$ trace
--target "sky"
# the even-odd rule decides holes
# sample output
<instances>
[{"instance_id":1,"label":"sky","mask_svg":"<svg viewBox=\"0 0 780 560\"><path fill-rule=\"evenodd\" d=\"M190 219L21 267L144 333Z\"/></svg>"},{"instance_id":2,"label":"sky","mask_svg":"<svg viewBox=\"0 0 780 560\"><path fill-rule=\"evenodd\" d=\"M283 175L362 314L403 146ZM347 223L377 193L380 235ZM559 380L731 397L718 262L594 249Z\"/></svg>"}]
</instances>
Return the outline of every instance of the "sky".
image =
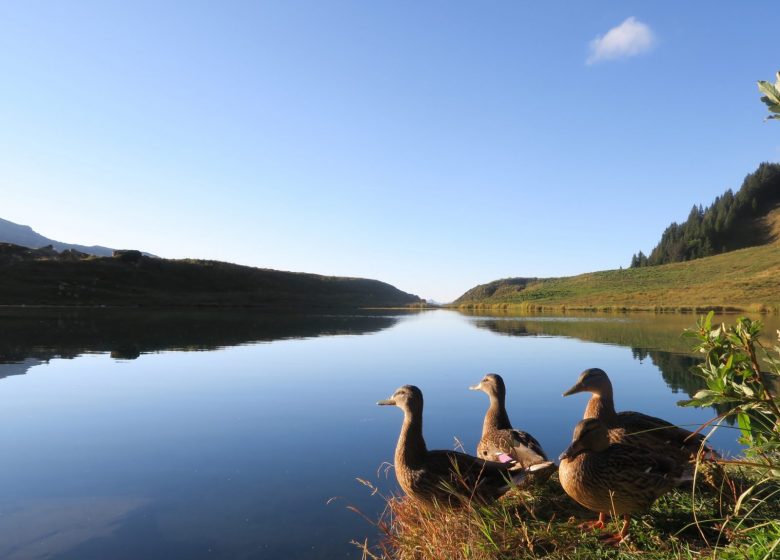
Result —
<instances>
[{"instance_id":1,"label":"sky","mask_svg":"<svg viewBox=\"0 0 780 560\"><path fill-rule=\"evenodd\" d=\"M755 81L772 80L780 65L774 2L632 1L555 2L333 1L71 1L5 0L0 3L0 218L27 225L45 236L70 243L140 249L167 258L208 258L273 269L378 279L425 298L447 303L475 285L502 278L566 276L627 266L636 251L650 252L670 222L685 220L693 204L706 205L728 188L736 190L761 161L780 161L780 123L768 121Z\"/></svg>"}]
</instances>

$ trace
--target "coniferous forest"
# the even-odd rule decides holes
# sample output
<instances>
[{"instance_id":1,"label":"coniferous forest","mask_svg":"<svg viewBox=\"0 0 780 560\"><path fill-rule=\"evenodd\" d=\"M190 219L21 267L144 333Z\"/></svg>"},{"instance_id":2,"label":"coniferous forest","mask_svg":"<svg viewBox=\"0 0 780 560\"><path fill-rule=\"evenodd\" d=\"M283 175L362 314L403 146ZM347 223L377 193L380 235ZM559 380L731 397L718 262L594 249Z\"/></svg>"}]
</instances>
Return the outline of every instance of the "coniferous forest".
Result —
<instances>
[{"instance_id":1,"label":"coniferous forest","mask_svg":"<svg viewBox=\"0 0 780 560\"><path fill-rule=\"evenodd\" d=\"M730 188L706 208L694 205L685 223L672 223L664 232L660 241L647 257L642 251L632 256L631 267L651 266L695 259L771 242L770 228L763 218L780 203L780 164L762 163L754 173L748 174L736 195Z\"/></svg>"}]
</instances>

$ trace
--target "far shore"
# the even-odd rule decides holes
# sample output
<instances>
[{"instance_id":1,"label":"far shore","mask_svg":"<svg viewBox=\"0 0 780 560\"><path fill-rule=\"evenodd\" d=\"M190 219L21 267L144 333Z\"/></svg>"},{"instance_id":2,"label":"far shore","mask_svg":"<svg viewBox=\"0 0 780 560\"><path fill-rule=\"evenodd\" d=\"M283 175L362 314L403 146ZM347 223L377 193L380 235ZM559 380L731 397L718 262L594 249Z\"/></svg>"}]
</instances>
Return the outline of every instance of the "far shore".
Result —
<instances>
[{"instance_id":1,"label":"far shore","mask_svg":"<svg viewBox=\"0 0 780 560\"><path fill-rule=\"evenodd\" d=\"M255 304L230 304L214 303L173 304L167 305L156 303L152 305L136 304L119 305L111 304L80 305L68 304L0 304L0 310L46 310L149 310L247 310L288 313L345 312L372 311L420 311L447 310L461 312L496 312L533 315L544 314L557 314L564 315L572 313L594 314L598 313L613 314L679 314L684 315L705 314L711 311L719 314L734 315L741 314L780 315L780 310L763 306L746 307L717 305L707 306L696 305L684 306L617 306L543 305L536 305L508 303L490 303L393 306L352 307L348 306L278 306Z\"/></svg>"},{"instance_id":2,"label":"far shore","mask_svg":"<svg viewBox=\"0 0 780 560\"><path fill-rule=\"evenodd\" d=\"M657 314L705 314L711 311L721 314L729 314L756 313L764 315L780 315L780 310L761 306L752 306L748 308L737 306L725 306L721 305L705 306L698 305L682 306L601 306L537 305L505 303L498 303L488 304L476 303L474 304L445 305L444 308L462 311L505 311L519 313L556 313L565 314L569 312L598 313L620 314L637 313L646 314L650 313Z\"/></svg>"}]
</instances>

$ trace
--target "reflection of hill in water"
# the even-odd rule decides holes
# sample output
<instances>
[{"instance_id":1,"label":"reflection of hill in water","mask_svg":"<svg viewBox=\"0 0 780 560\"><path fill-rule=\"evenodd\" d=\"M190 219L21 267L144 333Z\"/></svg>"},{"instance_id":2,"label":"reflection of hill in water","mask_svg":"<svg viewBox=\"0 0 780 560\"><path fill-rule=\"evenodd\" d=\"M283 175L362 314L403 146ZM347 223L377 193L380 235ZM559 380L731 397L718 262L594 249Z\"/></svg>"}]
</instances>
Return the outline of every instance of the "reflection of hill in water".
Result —
<instances>
[{"instance_id":1,"label":"reflection of hill in water","mask_svg":"<svg viewBox=\"0 0 780 560\"><path fill-rule=\"evenodd\" d=\"M487 329L498 334L513 336L556 336L569 337L592 342L617 345L631 348L634 358L641 361L648 358L660 371L665 382L675 393L684 391L690 398L699 390L706 387L702 379L690 371L701 360L690 352L692 341L681 336L680 322L631 321L631 319L569 318L536 319L500 318L478 318L473 322L477 327ZM713 407L720 413L726 411Z\"/></svg>"},{"instance_id":2,"label":"reflection of hill in water","mask_svg":"<svg viewBox=\"0 0 780 560\"><path fill-rule=\"evenodd\" d=\"M7 377L26 374L29 369L40 364L45 363L45 360L34 358L27 358L19 362L7 363L0 362L0 379Z\"/></svg>"},{"instance_id":3,"label":"reflection of hill in water","mask_svg":"<svg viewBox=\"0 0 780 560\"><path fill-rule=\"evenodd\" d=\"M72 358L84 353L109 352L116 359L136 359L140 354L164 350L214 350L219 348L249 343L345 334L355 335L373 333L393 326L398 320L398 316L364 315L320 315L260 313L245 309L226 310L3 310L0 314L0 377L25 373L32 366L53 358Z\"/></svg>"},{"instance_id":4,"label":"reflection of hill in water","mask_svg":"<svg viewBox=\"0 0 780 560\"><path fill-rule=\"evenodd\" d=\"M703 361L694 355L668 352L660 350L650 350L639 348L632 348L632 352L635 358L641 361L649 357L651 361L659 370L665 382L675 393L684 392L690 397L700 390L707 388L706 383L699 376L692 372L694 367ZM730 407L715 404L711 406L719 414L725 413ZM728 423L734 423L729 418Z\"/></svg>"},{"instance_id":5,"label":"reflection of hill in water","mask_svg":"<svg viewBox=\"0 0 780 560\"><path fill-rule=\"evenodd\" d=\"M613 318L605 319L597 317L585 318L553 317L555 318L475 318L475 325L503 335L518 336L530 335L537 336L557 336L570 337L588 341L638 348L656 349L672 352L686 353L690 351L691 341L681 336L684 327L695 327L695 317L684 323L679 320L667 321L632 320L625 318Z\"/></svg>"}]
</instances>

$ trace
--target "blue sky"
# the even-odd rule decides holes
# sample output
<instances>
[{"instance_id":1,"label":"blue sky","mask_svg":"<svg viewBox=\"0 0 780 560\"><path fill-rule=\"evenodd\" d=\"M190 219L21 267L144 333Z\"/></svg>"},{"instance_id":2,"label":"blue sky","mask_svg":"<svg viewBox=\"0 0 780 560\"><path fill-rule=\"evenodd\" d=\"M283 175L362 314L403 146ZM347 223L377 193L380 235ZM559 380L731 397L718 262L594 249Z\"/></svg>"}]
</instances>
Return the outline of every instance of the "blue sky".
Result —
<instances>
[{"instance_id":1,"label":"blue sky","mask_svg":"<svg viewBox=\"0 0 780 560\"><path fill-rule=\"evenodd\" d=\"M755 84L780 70L774 3L648 2L232 2L44 2L24 0L0 2L0 216L62 241L142 249L168 258L199 257L277 269L381 279L423 297L447 302L477 284L509 276L560 276L627 266L634 251L651 249L671 220L684 220L694 202L707 204L727 188L735 188L762 161L780 161L780 125L768 121Z\"/></svg>"}]
</instances>

